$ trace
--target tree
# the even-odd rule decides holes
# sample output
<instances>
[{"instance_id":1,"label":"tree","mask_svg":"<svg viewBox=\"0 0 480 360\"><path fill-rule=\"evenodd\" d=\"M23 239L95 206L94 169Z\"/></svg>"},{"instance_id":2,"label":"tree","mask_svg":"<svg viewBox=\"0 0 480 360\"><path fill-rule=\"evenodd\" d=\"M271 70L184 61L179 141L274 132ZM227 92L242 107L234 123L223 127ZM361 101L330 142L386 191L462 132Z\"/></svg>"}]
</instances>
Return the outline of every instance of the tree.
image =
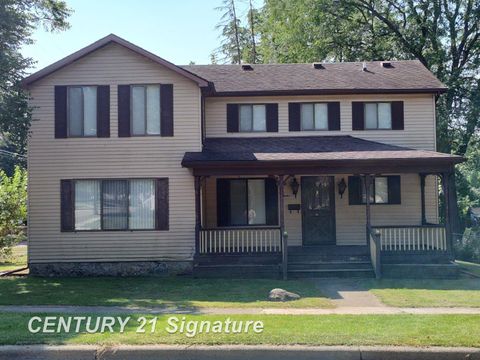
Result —
<instances>
[{"instance_id":1,"label":"tree","mask_svg":"<svg viewBox=\"0 0 480 360\"><path fill-rule=\"evenodd\" d=\"M0 170L0 257L5 257L10 255L12 246L25 238L24 227L26 223L27 209L26 201L27 197L27 174L25 170L17 166L12 176L8 177L6 173Z\"/></svg>"},{"instance_id":2,"label":"tree","mask_svg":"<svg viewBox=\"0 0 480 360\"><path fill-rule=\"evenodd\" d=\"M233 64L235 63L240 64L242 60L242 50L246 41L248 41L248 31L245 27L241 26L241 21L237 15L235 0L223 0L223 5L215 9L224 12L219 23L216 27L216 29L221 29L223 39L219 48L215 52L223 55L223 60Z\"/></svg>"},{"instance_id":3,"label":"tree","mask_svg":"<svg viewBox=\"0 0 480 360\"><path fill-rule=\"evenodd\" d=\"M437 142L439 151L470 156L469 146L478 146L478 142L470 140L480 130L480 0L280 0L266 0L261 14L262 22L260 34L260 52L265 62L308 62L324 60L349 61L358 60L401 59L417 59L449 87L448 91L439 97L437 103ZM461 204L465 204L465 185L459 194ZM480 172L478 166L475 171Z\"/></svg>"},{"instance_id":4,"label":"tree","mask_svg":"<svg viewBox=\"0 0 480 360\"><path fill-rule=\"evenodd\" d=\"M20 84L27 71L34 63L33 59L23 57L20 51L22 46L33 43L31 36L34 29L39 26L43 26L50 31L65 30L70 26L66 20L71 12L64 0L1 0L0 5L0 69L3 69L0 73L0 135L2 146L12 152L22 155L26 153L26 145L31 117L31 113L27 102L28 96ZM12 167L12 163L23 165L16 157L7 157L0 155L0 162L3 166Z\"/></svg>"}]
</instances>

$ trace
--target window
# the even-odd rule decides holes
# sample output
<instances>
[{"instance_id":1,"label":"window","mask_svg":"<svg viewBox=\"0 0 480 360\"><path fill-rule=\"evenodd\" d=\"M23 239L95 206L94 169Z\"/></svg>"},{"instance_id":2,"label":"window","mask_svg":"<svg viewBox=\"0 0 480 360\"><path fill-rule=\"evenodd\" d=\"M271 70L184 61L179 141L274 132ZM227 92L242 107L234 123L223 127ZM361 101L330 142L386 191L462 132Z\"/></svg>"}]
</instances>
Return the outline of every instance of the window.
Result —
<instances>
[{"instance_id":1,"label":"window","mask_svg":"<svg viewBox=\"0 0 480 360\"><path fill-rule=\"evenodd\" d=\"M365 103L364 109L365 119L365 129L392 129L392 118L391 103Z\"/></svg>"},{"instance_id":2,"label":"window","mask_svg":"<svg viewBox=\"0 0 480 360\"><path fill-rule=\"evenodd\" d=\"M74 194L75 230L118 230L155 229L155 180L151 179L133 179L131 180L79 180L75 181Z\"/></svg>"},{"instance_id":3,"label":"window","mask_svg":"<svg viewBox=\"0 0 480 360\"><path fill-rule=\"evenodd\" d=\"M260 225L278 225L278 197L277 186L275 180L270 178L266 179L217 179L217 216L219 226L237 226Z\"/></svg>"},{"instance_id":4,"label":"window","mask_svg":"<svg viewBox=\"0 0 480 360\"><path fill-rule=\"evenodd\" d=\"M300 113L301 123L301 130L328 130L328 103L306 103L301 105Z\"/></svg>"},{"instance_id":5,"label":"window","mask_svg":"<svg viewBox=\"0 0 480 360\"><path fill-rule=\"evenodd\" d=\"M78 136L97 136L97 86L75 86L73 87L68 87L67 104L68 128L68 134L73 137Z\"/></svg>"},{"instance_id":6,"label":"window","mask_svg":"<svg viewBox=\"0 0 480 360\"><path fill-rule=\"evenodd\" d=\"M370 204L400 204L401 200L400 185L400 176L375 176L370 186ZM351 176L348 180L349 201L350 205L355 205L366 204L366 199L365 176Z\"/></svg>"},{"instance_id":7,"label":"window","mask_svg":"<svg viewBox=\"0 0 480 360\"><path fill-rule=\"evenodd\" d=\"M262 132L266 131L266 105L239 105L239 132Z\"/></svg>"},{"instance_id":8,"label":"window","mask_svg":"<svg viewBox=\"0 0 480 360\"><path fill-rule=\"evenodd\" d=\"M131 88L131 122L132 135L160 135L160 85L133 85Z\"/></svg>"}]
</instances>

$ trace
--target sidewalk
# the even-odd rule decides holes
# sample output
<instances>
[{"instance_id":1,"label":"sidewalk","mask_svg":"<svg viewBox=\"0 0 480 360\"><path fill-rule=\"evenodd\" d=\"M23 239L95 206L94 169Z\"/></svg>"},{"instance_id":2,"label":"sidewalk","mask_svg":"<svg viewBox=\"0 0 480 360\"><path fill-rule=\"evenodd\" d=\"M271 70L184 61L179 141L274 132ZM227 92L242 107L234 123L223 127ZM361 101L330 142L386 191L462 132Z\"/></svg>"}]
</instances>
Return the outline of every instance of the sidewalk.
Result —
<instances>
[{"instance_id":1,"label":"sidewalk","mask_svg":"<svg viewBox=\"0 0 480 360\"><path fill-rule=\"evenodd\" d=\"M90 306L67 306L45 305L4 305L0 307L0 312L41 313L60 313L83 314L87 313L98 314L107 314L111 313L118 314L176 314L211 315L215 314L222 315L238 314L253 315L257 314L284 315L326 315L339 314L358 315L377 314L381 315L386 314L480 314L480 308L401 308L382 306L377 307L355 306L343 306L335 308L324 309L316 308L206 308L147 307Z\"/></svg>"},{"instance_id":2,"label":"sidewalk","mask_svg":"<svg viewBox=\"0 0 480 360\"><path fill-rule=\"evenodd\" d=\"M82 345L54 346L34 345L32 346L0 346L0 359L19 360L49 360L53 359L86 360L135 360L158 359L181 360L193 359L200 360L285 360L289 359L306 360L380 360L388 359L404 360L459 360L463 359L476 360L480 359L480 349L470 348L449 348L433 347L425 348L381 346L321 346L317 347L301 346L245 346L241 345L215 346L185 346L155 345L106 347Z\"/></svg>"}]
</instances>

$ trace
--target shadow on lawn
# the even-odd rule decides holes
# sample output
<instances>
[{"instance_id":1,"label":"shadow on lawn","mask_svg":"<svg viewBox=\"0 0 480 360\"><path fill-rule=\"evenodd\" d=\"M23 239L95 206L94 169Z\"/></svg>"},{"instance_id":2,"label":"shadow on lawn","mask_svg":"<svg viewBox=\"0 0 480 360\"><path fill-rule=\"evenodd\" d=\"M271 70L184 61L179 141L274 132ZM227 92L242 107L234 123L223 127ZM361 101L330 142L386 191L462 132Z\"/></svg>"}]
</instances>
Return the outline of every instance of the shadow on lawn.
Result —
<instances>
[{"instance_id":1,"label":"shadow on lawn","mask_svg":"<svg viewBox=\"0 0 480 360\"><path fill-rule=\"evenodd\" d=\"M272 288L281 287L300 294L304 298L323 296L318 289L311 281L291 281L252 279L245 280L239 279L196 279L189 277L106 277L84 278L42 278L29 276L21 278L5 278L0 281L0 305L40 305L117 306L140 307L177 307L195 309L199 302L238 303L237 304L267 301L268 293Z\"/></svg>"}]
</instances>

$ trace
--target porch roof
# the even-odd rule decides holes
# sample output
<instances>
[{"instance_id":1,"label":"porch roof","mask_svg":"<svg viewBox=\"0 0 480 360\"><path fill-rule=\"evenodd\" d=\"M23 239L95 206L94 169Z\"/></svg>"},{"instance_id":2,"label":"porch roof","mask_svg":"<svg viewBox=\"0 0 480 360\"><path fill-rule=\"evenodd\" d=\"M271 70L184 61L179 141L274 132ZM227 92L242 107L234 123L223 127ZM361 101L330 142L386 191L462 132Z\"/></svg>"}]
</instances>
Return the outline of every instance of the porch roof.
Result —
<instances>
[{"instance_id":1,"label":"porch roof","mask_svg":"<svg viewBox=\"0 0 480 360\"><path fill-rule=\"evenodd\" d=\"M376 142L345 135L339 136L310 136L276 137L222 138L205 138L203 152L186 152L182 162L183 167L193 168L197 174L242 173L288 173L293 170L298 171L304 170L308 173L315 172L345 173L352 172L432 172L451 171L453 165L462 162L463 158L459 156L424 150L419 150Z\"/></svg>"}]
</instances>

